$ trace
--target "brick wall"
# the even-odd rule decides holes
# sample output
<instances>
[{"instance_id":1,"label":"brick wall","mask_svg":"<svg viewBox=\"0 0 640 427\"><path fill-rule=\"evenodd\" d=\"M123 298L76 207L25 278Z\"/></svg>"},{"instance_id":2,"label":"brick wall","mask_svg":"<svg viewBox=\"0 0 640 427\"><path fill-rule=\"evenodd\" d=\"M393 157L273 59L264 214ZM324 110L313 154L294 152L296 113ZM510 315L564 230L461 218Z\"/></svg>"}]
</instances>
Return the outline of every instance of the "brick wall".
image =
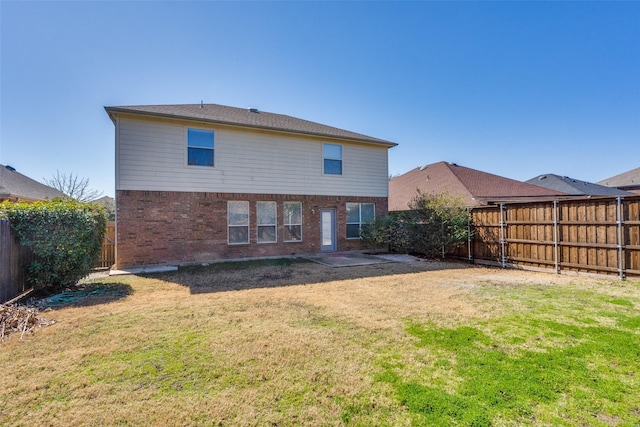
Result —
<instances>
[{"instance_id":1,"label":"brick wall","mask_svg":"<svg viewBox=\"0 0 640 427\"><path fill-rule=\"evenodd\" d=\"M337 251L360 250L360 240L346 239L346 203L375 203L377 216L387 213L387 198L369 197L257 194L140 191L118 190L116 194L117 216L117 227L116 268L156 264L184 264L241 258L308 254L320 252L320 208L332 208L336 210L337 235ZM227 240L227 201L249 201L250 217L250 244L228 245ZM257 244L256 201L277 201L278 223L278 242ZM303 229L301 242L283 242L283 227L282 214L284 201L302 202Z\"/></svg>"}]
</instances>

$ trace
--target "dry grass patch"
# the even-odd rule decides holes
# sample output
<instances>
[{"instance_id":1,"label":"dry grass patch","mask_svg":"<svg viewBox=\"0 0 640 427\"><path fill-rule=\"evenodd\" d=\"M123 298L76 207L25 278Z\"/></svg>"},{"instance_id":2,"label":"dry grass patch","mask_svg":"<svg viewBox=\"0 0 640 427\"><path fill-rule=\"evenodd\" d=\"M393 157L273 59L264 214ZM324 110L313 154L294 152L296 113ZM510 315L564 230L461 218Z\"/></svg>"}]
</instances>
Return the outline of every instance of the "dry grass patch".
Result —
<instances>
[{"instance_id":1,"label":"dry grass patch","mask_svg":"<svg viewBox=\"0 0 640 427\"><path fill-rule=\"evenodd\" d=\"M505 348L506 354L516 354L528 345L543 347L533 336L536 323L542 324L564 305L563 324L578 321L571 316L634 324L630 312L639 305L640 291L636 285L580 279L552 275L469 267L458 264L420 262L334 269L316 264L284 262L278 265L255 265L211 266L150 277L122 277L116 284L132 290L125 296L111 300L88 299L47 313L58 322L23 340L14 337L0 346L0 375L6 385L0 389L0 423L13 425L413 425L428 419L404 396L414 383L416 390L436 389L454 395L465 382L460 370L462 358L450 352L444 344L428 345L429 339L441 343L444 338L433 331L458 331L451 336ZM510 412L495 412L493 419L496 425L523 422ZM548 345L568 346L544 326L542 338ZM602 411L595 420L624 418L617 410ZM594 312L586 315L595 298L599 302ZM592 366L602 367L603 361L591 357ZM463 425L465 419L448 418L453 423ZM637 379L626 385L637 391ZM565 419L580 419L571 411ZM569 408L576 403L568 398Z\"/></svg>"}]
</instances>

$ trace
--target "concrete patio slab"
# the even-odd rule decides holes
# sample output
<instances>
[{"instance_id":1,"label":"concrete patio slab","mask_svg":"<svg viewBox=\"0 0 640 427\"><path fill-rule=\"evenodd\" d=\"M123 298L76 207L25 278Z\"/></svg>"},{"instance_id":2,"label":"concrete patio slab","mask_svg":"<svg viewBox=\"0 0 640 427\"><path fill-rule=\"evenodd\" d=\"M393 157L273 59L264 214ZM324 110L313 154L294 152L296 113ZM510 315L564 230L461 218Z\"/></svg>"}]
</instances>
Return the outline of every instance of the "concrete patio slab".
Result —
<instances>
[{"instance_id":1,"label":"concrete patio slab","mask_svg":"<svg viewBox=\"0 0 640 427\"><path fill-rule=\"evenodd\" d=\"M397 262L407 263L419 261L421 259L410 255L402 254L383 254L379 255L376 255L376 256L390 261Z\"/></svg>"},{"instance_id":2,"label":"concrete patio slab","mask_svg":"<svg viewBox=\"0 0 640 427\"><path fill-rule=\"evenodd\" d=\"M305 257L305 259L330 267L337 267L360 266L396 262L411 262L417 260L414 258L409 260L403 256L393 255L370 255L357 252L335 252L331 253L326 253Z\"/></svg>"},{"instance_id":3,"label":"concrete patio slab","mask_svg":"<svg viewBox=\"0 0 640 427\"><path fill-rule=\"evenodd\" d=\"M133 275L137 274L158 273L169 272L178 270L178 266L170 266L165 265L161 266L151 266L136 268L127 269L119 270L109 270L109 276L126 275L132 274Z\"/></svg>"}]
</instances>

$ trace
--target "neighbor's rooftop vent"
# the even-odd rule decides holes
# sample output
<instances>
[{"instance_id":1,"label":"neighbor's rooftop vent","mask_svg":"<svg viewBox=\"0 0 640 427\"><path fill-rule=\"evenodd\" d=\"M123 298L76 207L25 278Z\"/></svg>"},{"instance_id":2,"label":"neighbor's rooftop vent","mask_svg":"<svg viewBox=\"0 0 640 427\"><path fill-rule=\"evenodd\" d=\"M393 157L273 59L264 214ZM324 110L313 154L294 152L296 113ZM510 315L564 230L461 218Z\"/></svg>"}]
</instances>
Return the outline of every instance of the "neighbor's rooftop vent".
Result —
<instances>
[{"instance_id":1,"label":"neighbor's rooftop vent","mask_svg":"<svg viewBox=\"0 0 640 427\"><path fill-rule=\"evenodd\" d=\"M16 170L15 168L9 165L6 165L5 168L10 171L15 172Z\"/></svg>"},{"instance_id":2,"label":"neighbor's rooftop vent","mask_svg":"<svg viewBox=\"0 0 640 427\"><path fill-rule=\"evenodd\" d=\"M259 113L259 112L258 108L253 107L249 107L251 108L248 108L249 112L254 113Z\"/></svg>"}]
</instances>

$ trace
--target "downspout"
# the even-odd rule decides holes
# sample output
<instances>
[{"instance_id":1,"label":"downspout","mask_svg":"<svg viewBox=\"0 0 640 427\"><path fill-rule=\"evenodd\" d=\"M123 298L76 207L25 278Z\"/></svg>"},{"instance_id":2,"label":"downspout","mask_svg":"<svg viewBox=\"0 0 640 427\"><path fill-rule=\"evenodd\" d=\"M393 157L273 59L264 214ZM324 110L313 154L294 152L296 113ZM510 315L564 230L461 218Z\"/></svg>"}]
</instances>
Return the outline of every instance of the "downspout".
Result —
<instances>
[{"instance_id":1,"label":"downspout","mask_svg":"<svg viewBox=\"0 0 640 427\"><path fill-rule=\"evenodd\" d=\"M118 192L120 188L120 146L119 148L120 140L120 118L116 117L114 121L115 129L115 139L114 143L115 147L115 189L114 210L115 216L114 220L115 224L114 235L114 264L111 268L118 269L118 264L119 239L118 236L119 232L118 207L120 198Z\"/></svg>"}]
</instances>

